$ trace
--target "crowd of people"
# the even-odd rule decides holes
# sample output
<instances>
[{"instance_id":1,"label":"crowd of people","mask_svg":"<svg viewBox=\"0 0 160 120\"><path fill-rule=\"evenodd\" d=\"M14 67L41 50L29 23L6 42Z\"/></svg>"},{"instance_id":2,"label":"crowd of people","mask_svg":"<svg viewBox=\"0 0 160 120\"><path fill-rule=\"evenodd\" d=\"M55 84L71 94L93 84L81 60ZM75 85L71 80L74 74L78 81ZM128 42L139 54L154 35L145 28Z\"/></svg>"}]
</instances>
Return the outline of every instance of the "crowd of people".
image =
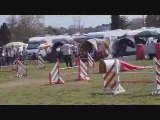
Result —
<instances>
[{"instance_id":1,"label":"crowd of people","mask_svg":"<svg viewBox=\"0 0 160 120\"><path fill-rule=\"evenodd\" d=\"M25 60L27 59L27 52L25 48L26 47L23 47L23 51L22 49L21 51L19 47L14 47L13 44L11 48L3 48L5 47L0 48L0 66L4 66L13 65L14 64L16 59Z\"/></svg>"},{"instance_id":2,"label":"crowd of people","mask_svg":"<svg viewBox=\"0 0 160 120\"><path fill-rule=\"evenodd\" d=\"M0 48L0 66L6 66L15 64L15 61L18 59L22 61L28 60L27 59L27 52L25 48L26 47L23 47L23 51L22 49L21 51L19 47L15 47L13 46L10 48ZM70 44L65 44L62 46L60 46L60 50L57 56L57 58L62 59L63 59L66 64L67 67L72 67L73 65L73 61L75 57L78 53L78 50L76 45ZM36 57L40 51L40 50L38 51Z\"/></svg>"},{"instance_id":3,"label":"crowd of people","mask_svg":"<svg viewBox=\"0 0 160 120\"><path fill-rule=\"evenodd\" d=\"M23 51L22 49L21 51L19 47L15 47L13 46L10 48L0 48L0 66L5 66L12 65L14 64L16 59L20 59L22 61L27 60L27 52L25 47L23 47ZM73 65L73 59L77 56L81 54L81 53L78 52L78 46L71 44L67 44L69 43L65 44L61 46L59 46L59 51L57 57L58 58L61 60L63 59L63 60L66 64L67 67L72 67ZM155 40L149 40L145 45L145 57L152 60L155 55L155 42L156 44ZM97 57L95 52L97 51L91 50L93 51L88 51L92 56ZM122 49L124 47L122 46L117 46ZM83 58L86 54L87 57L87 51L85 55L83 52ZM157 43L160 43L160 40L157 40Z\"/></svg>"}]
</instances>

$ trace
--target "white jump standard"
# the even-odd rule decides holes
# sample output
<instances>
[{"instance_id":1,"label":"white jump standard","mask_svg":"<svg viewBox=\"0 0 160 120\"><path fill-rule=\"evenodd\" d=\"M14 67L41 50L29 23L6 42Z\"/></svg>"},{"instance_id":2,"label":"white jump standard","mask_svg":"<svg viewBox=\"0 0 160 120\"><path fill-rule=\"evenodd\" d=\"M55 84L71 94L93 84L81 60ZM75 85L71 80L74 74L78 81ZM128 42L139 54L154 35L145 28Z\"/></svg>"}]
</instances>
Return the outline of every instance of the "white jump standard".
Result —
<instances>
[{"instance_id":1,"label":"white jump standard","mask_svg":"<svg viewBox=\"0 0 160 120\"><path fill-rule=\"evenodd\" d=\"M63 76L73 74L77 74L77 76L76 80L89 80L89 76L87 71L88 71L87 67L85 65L80 59L79 57L78 62L78 66L71 67L61 68L60 67L60 63L58 59L54 66L51 72L49 72L49 81L50 85L53 84L63 84L65 83L61 76ZM77 68L77 72L66 73L62 74L61 71L62 70L66 70L70 68L70 69Z\"/></svg>"},{"instance_id":2,"label":"white jump standard","mask_svg":"<svg viewBox=\"0 0 160 120\"><path fill-rule=\"evenodd\" d=\"M152 95L156 94L160 94L160 71L159 73L160 66L160 62L159 64L156 58L154 58L153 60L154 70L155 68L154 75L154 80L155 78L154 82L155 80L154 85L155 83L154 90L152 91Z\"/></svg>"},{"instance_id":3,"label":"white jump standard","mask_svg":"<svg viewBox=\"0 0 160 120\"><path fill-rule=\"evenodd\" d=\"M153 74L154 86L154 90L151 92L153 96L155 94L160 94L160 62L159 64L156 58L154 58L153 61L153 68L154 66L153 72L126 72L120 73L120 67L118 66L120 66L119 62L120 64L119 60L115 59L113 64L107 73L103 76L104 82L104 92L107 93L111 93L116 94L125 92L125 91L121 85L120 82L120 74L124 74L128 73L133 74ZM108 76L112 73L113 73L111 77L109 78Z\"/></svg>"},{"instance_id":4,"label":"white jump standard","mask_svg":"<svg viewBox=\"0 0 160 120\"><path fill-rule=\"evenodd\" d=\"M52 70L51 71L50 73L49 71L49 82L50 86L52 84L64 84L65 83L61 77L60 74L60 68L59 67L60 63L58 58L57 61L54 66Z\"/></svg>"},{"instance_id":5,"label":"white jump standard","mask_svg":"<svg viewBox=\"0 0 160 120\"><path fill-rule=\"evenodd\" d=\"M38 58L37 62L38 68L45 68L45 64L43 63L45 63L41 56L38 56Z\"/></svg>"},{"instance_id":6,"label":"white jump standard","mask_svg":"<svg viewBox=\"0 0 160 120\"><path fill-rule=\"evenodd\" d=\"M16 64L17 66L17 75L16 76L18 77L27 76L27 68L24 64L23 65L21 61L17 60Z\"/></svg>"},{"instance_id":7,"label":"white jump standard","mask_svg":"<svg viewBox=\"0 0 160 120\"><path fill-rule=\"evenodd\" d=\"M104 85L103 83L104 87L104 92L106 93L117 94L125 92L125 88L124 90L123 88L120 84L119 75L118 76L119 70L118 66L118 62L115 58L115 61L109 70L104 76L103 78L104 80ZM112 73L112 76L110 77L108 76ZM113 73L111 72L113 71Z\"/></svg>"}]
</instances>

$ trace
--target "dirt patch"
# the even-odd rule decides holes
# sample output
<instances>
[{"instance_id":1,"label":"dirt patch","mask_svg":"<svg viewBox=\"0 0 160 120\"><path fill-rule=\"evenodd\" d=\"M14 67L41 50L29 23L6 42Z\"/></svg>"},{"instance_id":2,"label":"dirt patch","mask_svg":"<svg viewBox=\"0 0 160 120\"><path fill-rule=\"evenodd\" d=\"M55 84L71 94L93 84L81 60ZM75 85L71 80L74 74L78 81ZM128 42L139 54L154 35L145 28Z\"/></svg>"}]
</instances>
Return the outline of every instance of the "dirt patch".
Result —
<instances>
[{"instance_id":1,"label":"dirt patch","mask_svg":"<svg viewBox=\"0 0 160 120\"><path fill-rule=\"evenodd\" d=\"M7 88L12 88L21 87L32 86L34 87L44 85L49 85L49 81L46 79L40 80L42 79L37 80L35 79L23 78L19 80L18 79L11 81L3 83L0 84L0 89ZM70 85L83 85L87 83L85 82L91 82L91 80L87 81L81 80L83 81L79 80L81 81L73 80L67 80L66 79L65 84ZM56 87L56 84L55 85Z\"/></svg>"},{"instance_id":2,"label":"dirt patch","mask_svg":"<svg viewBox=\"0 0 160 120\"><path fill-rule=\"evenodd\" d=\"M17 80L19 79L16 80L3 83L0 84L0 89L3 88L11 88L23 86L36 86L48 84L48 81L46 80L38 80L24 78L24 79Z\"/></svg>"}]
</instances>

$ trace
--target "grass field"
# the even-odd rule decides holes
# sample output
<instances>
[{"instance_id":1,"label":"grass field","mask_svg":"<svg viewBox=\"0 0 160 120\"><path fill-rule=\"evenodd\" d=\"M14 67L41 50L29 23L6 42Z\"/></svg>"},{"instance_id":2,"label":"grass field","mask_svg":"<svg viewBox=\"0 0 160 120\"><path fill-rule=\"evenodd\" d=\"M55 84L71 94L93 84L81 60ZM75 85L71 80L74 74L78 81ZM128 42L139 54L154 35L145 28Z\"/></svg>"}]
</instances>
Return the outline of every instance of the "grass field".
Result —
<instances>
[{"instance_id":1,"label":"grass field","mask_svg":"<svg viewBox=\"0 0 160 120\"><path fill-rule=\"evenodd\" d=\"M66 84L49 85L48 74L52 68L54 64L47 63L45 69L39 69L34 65L27 65L28 71L28 76L24 77L19 80L16 77L16 72L0 72L0 104L3 105L10 105L8 104L17 105L21 105L25 104L34 105L87 105L147 105L145 104L155 105L160 103L160 96L153 96L150 94L153 89L153 84L143 83L121 83L126 92L121 94L115 95L109 95L103 93L103 83L102 74L98 74L99 70L99 62L97 62L95 69L92 69L90 76L90 81L75 81L77 74L64 76L62 77ZM153 74L122 74L120 78L122 80L144 80L148 81L149 80L153 80ZM137 65L145 66L152 65L152 61L135 61L129 62ZM77 69L68 69L65 71L72 72ZM144 71L152 71L150 70L141 70ZM62 66L66 66L63 63Z\"/></svg>"}]
</instances>

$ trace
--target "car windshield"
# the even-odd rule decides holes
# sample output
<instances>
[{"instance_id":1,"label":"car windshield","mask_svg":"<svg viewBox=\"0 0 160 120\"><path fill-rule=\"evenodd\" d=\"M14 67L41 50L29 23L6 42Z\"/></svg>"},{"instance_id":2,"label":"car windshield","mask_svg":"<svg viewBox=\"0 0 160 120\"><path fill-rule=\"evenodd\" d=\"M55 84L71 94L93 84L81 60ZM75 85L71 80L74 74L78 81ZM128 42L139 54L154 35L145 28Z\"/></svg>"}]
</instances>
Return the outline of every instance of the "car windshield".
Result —
<instances>
[{"instance_id":1,"label":"car windshield","mask_svg":"<svg viewBox=\"0 0 160 120\"><path fill-rule=\"evenodd\" d=\"M36 42L32 43L29 43L27 47L27 49L37 49L39 47L40 43L41 42Z\"/></svg>"}]
</instances>

